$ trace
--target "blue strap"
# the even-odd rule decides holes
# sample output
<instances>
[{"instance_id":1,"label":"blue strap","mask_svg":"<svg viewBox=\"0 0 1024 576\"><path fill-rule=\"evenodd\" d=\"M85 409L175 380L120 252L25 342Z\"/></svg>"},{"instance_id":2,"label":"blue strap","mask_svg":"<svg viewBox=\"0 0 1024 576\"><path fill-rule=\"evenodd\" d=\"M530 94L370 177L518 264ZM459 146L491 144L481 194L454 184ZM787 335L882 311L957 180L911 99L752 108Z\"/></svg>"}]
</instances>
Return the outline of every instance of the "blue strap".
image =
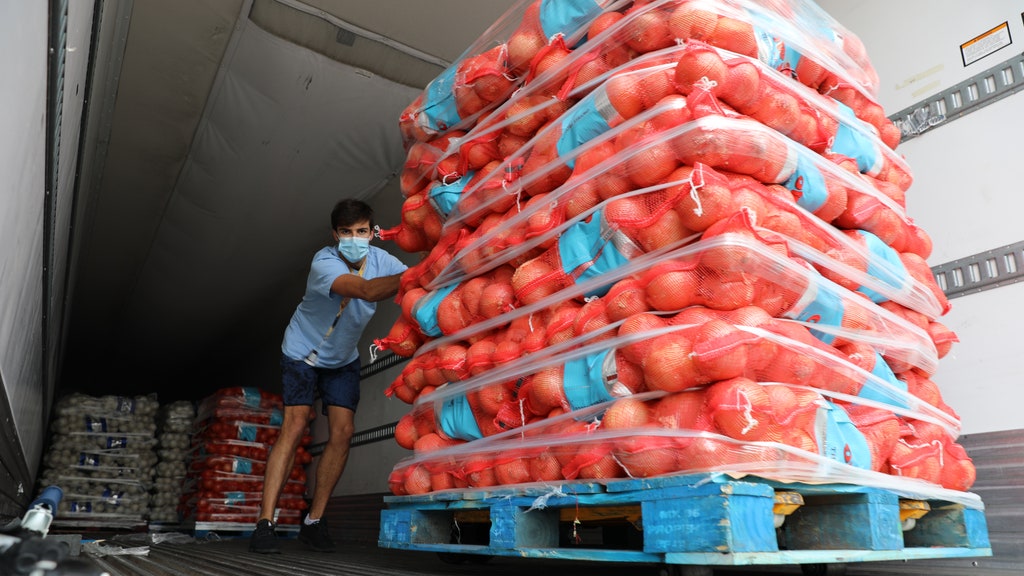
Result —
<instances>
[{"instance_id":1,"label":"blue strap","mask_svg":"<svg viewBox=\"0 0 1024 576\"><path fill-rule=\"evenodd\" d=\"M911 278L897 252L872 233L857 229L858 234L864 238L869 254L867 273L882 282L898 291L904 291L911 282ZM863 286L858 288L858 292L863 293L876 303L887 301L886 297Z\"/></svg>"},{"instance_id":2,"label":"blue strap","mask_svg":"<svg viewBox=\"0 0 1024 576\"><path fill-rule=\"evenodd\" d=\"M456 106L454 95L455 76L459 63L455 63L430 82L425 92L421 113L426 119L426 126L430 129L437 132L444 132L461 121Z\"/></svg>"},{"instance_id":3,"label":"blue strap","mask_svg":"<svg viewBox=\"0 0 1024 576\"><path fill-rule=\"evenodd\" d=\"M859 122L851 108L843 104L837 102L840 112L838 128L832 147L833 152L846 156L855 160L861 173L870 173L877 169L880 156L880 152L874 141L861 131L850 127L852 123Z\"/></svg>"},{"instance_id":4,"label":"blue strap","mask_svg":"<svg viewBox=\"0 0 1024 576\"><path fill-rule=\"evenodd\" d=\"M242 387L242 400L245 406L252 408L256 408L260 407L261 401L261 395L259 389L252 387Z\"/></svg>"},{"instance_id":5,"label":"blue strap","mask_svg":"<svg viewBox=\"0 0 1024 576\"><path fill-rule=\"evenodd\" d=\"M575 166L575 157L569 157L569 153L590 140L610 130L610 126L598 109L594 97L589 97L582 100L562 117L561 124L562 134L556 144L556 148L560 157L566 157L566 165L572 170Z\"/></svg>"},{"instance_id":6,"label":"blue strap","mask_svg":"<svg viewBox=\"0 0 1024 576\"><path fill-rule=\"evenodd\" d=\"M830 459L864 469L871 469L871 452L866 438L855 426L844 409L833 403L826 401L825 414L825 432L824 445L820 447L822 451L822 455Z\"/></svg>"},{"instance_id":7,"label":"blue strap","mask_svg":"<svg viewBox=\"0 0 1024 576\"><path fill-rule=\"evenodd\" d=\"M438 419L442 432L450 438L470 441L484 438L466 397L462 395L456 395L444 400L440 408L441 413Z\"/></svg>"},{"instance_id":8,"label":"blue strap","mask_svg":"<svg viewBox=\"0 0 1024 576\"><path fill-rule=\"evenodd\" d=\"M233 473L244 474L252 474L253 462L249 459L238 457L233 457L232 467Z\"/></svg>"},{"instance_id":9,"label":"blue strap","mask_svg":"<svg viewBox=\"0 0 1024 576\"><path fill-rule=\"evenodd\" d=\"M757 45L758 53L758 60L774 70L781 70L783 63L783 54L785 47L777 37L763 29L755 26L754 31L755 41Z\"/></svg>"},{"instance_id":10,"label":"blue strap","mask_svg":"<svg viewBox=\"0 0 1024 576\"><path fill-rule=\"evenodd\" d=\"M891 368L877 351L875 353L875 363L872 374L895 387L905 393L909 391L906 383L896 377ZM904 396L897 398L892 398L890 394L876 389L870 385L866 385L861 388L859 396L863 398L876 401L904 409L909 408Z\"/></svg>"},{"instance_id":11,"label":"blue strap","mask_svg":"<svg viewBox=\"0 0 1024 576\"><path fill-rule=\"evenodd\" d=\"M564 274L569 276L576 275L576 282L582 282L594 277L603 275L627 264L629 259L622 255L610 240L602 237L603 209L596 212L589 222L581 221L568 229L559 237L558 246ZM610 287L610 284L592 290L585 295L589 297L605 295Z\"/></svg>"},{"instance_id":12,"label":"blue strap","mask_svg":"<svg viewBox=\"0 0 1024 576\"><path fill-rule=\"evenodd\" d=\"M256 442L257 430L255 426L250 424L242 424L238 426L238 439L251 442Z\"/></svg>"},{"instance_id":13,"label":"blue strap","mask_svg":"<svg viewBox=\"0 0 1024 576\"><path fill-rule=\"evenodd\" d=\"M539 19L542 30L546 38L550 39L557 34L570 34L588 25L597 16L601 13L602 9L594 0L542 0L539 11Z\"/></svg>"},{"instance_id":14,"label":"blue strap","mask_svg":"<svg viewBox=\"0 0 1024 576\"><path fill-rule=\"evenodd\" d=\"M611 400L612 396L608 392L604 383L603 370L603 363L610 352L610 349L578 359L569 361L564 364L563 379L563 388L567 399L572 409L577 410Z\"/></svg>"},{"instance_id":15,"label":"blue strap","mask_svg":"<svg viewBox=\"0 0 1024 576\"><path fill-rule=\"evenodd\" d=\"M423 334L433 337L438 337L444 335L438 326L437 314L439 306L442 300L459 286L458 282L432 292L420 300L415 306L413 312L413 316Z\"/></svg>"},{"instance_id":16,"label":"blue strap","mask_svg":"<svg viewBox=\"0 0 1024 576\"><path fill-rule=\"evenodd\" d=\"M831 282L819 276L813 276L812 284L807 290L816 290L815 299L796 315L795 319L805 322L829 326L840 327L845 312L842 298L836 290ZM834 341L835 336L811 329L811 333L824 343L830 344Z\"/></svg>"},{"instance_id":17,"label":"blue strap","mask_svg":"<svg viewBox=\"0 0 1024 576\"><path fill-rule=\"evenodd\" d=\"M271 410L269 424L275 426L281 426L283 423L283 412L279 409L275 408Z\"/></svg>"},{"instance_id":18,"label":"blue strap","mask_svg":"<svg viewBox=\"0 0 1024 576\"><path fill-rule=\"evenodd\" d=\"M428 196L429 200L437 213L447 218L458 202L467 184L474 177L475 171L469 171L453 183L445 184L439 183L431 187Z\"/></svg>"},{"instance_id":19,"label":"blue strap","mask_svg":"<svg viewBox=\"0 0 1024 576\"><path fill-rule=\"evenodd\" d=\"M827 200L828 192L823 175L811 159L810 155L800 153L798 159L796 168L793 175L783 184L796 195L798 205L813 213L819 209Z\"/></svg>"}]
</instances>

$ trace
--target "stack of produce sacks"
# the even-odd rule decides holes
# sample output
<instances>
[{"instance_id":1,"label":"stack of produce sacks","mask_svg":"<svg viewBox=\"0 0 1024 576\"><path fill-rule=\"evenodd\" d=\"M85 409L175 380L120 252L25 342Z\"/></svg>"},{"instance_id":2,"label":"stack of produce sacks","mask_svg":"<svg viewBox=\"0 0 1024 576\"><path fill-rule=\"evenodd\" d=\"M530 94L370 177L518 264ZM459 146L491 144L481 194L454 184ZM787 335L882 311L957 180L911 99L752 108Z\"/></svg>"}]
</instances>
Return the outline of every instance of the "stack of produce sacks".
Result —
<instances>
[{"instance_id":1,"label":"stack of produce sacks","mask_svg":"<svg viewBox=\"0 0 1024 576\"><path fill-rule=\"evenodd\" d=\"M975 469L957 440L961 424L931 378L957 337L938 320L950 307L927 265L932 241L905 213L905 195L914 179L904 159L893 151L901 136L874 99L877 77L857 38L808 0L774 2L545 0L518 4L407 109L400 119L409 155L401 180L405 201L400 225L381 234L406 250L429 253L404 275L399 297L403 314L377 346L412 358L387 392L413 405L396 427L396 441L416 454L395 466L390 483L396 495L452 488L709 471L743 472L777 479L896 486L967 500Z\"/></svg>"},{"instance_id":2,"label":"stack of produce sacks","mask_svg":"<svg viewBox=\"0 0 1024 576\"><path fill-rule=\"evenodd\" d=\"M267 456L278 436L282 419L283 402L281 395L250 387L228 387L218 391L200 401L192 433L192 448L181 508L184 521L191 523L215 523L224 530L236 524L242 529L250 529L258 518ZM305 448L311 441L311 436L307 431L296 454L293 467L279 500L275 521L283 525L298 523L305 507L306 475L304 468L313 458Z\"/></svg>"},{"instance_id":3,"label":"stack of produce sacks","mask_svg":"<svg viewBox=\"0 0 1024 576\"><path fill-rule=\"evenodd\" d=\"M52 485L61 488L63 493L54 521L55 525L109 529L134 528L146 524L151 489L157 457L155 451L156 416L159 405L155 395L134 397L106 396L96 397L73 392L57 401L51 427L50 447L44 457L43 468L39 481L40 490Z\"/></svg>"},{"instance_id":4,"label":"stack of produce sacks","mask_svg":"<svg viewBox=\"0 0 1024 576\"><path fill-rule=\"evenodd\" d=\"M150 518L151 526L155 523L177 523L179 519L178 509L182 494L184 480L188 469L188 462L191 445L190 435L193 428L196 410L194 405L188 401L179 401L161 406L157 419L158 427L157 462L151 503Z\"/></svg>"}]
</instances>

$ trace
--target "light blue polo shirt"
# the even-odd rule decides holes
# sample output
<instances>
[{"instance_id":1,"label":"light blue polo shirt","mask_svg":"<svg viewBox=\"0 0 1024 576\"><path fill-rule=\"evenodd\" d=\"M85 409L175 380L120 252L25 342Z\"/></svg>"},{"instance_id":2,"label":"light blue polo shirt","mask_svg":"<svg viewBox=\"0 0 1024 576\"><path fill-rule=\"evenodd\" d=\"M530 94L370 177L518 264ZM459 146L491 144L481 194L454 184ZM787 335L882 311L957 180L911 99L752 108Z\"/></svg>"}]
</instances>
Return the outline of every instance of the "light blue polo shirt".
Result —
<instances>
[{"instance_id":1,"label":"light blue polo shirt","mask_svg":"<svg viewBox=\"0 0 1024 576\"><path fill-rule=\"evenodd\" d=\"M353 298L349 302L330 337L321 346L321 342L336 316L343 297L331 291L331 286L337 277L351 272L347 264L339 255L335 246L327 246L318 251L313 258L304 295L292 316L283 336L282 351L287 357L297 360L305 358L313 348L318 348L317 367L338 368L358 359L358 344L363 331L376 309L376 303ZM364 280L402 273L408 267L387 251L371 245L365 263Z\"/></svg>"}]
</instances>

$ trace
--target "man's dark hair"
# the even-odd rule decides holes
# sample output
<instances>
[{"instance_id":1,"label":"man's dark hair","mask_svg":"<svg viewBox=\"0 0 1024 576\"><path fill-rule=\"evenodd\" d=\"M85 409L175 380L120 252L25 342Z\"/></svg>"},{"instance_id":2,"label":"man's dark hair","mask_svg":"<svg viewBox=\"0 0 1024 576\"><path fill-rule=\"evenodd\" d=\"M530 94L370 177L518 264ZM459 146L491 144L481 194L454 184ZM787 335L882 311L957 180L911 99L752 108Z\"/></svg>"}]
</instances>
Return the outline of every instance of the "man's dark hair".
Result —
<instances>
[{"instance_id":1,"label":"man's dark hair","mask_svg":"<svg viewBox=\"0 0 1024 576\"><path fill-rule=\"evenodd\" d=\"M336 204L331 213L331 225L333 229L343 226L349 226L358 222L365 220L369 221L371 229L374 225L373 216L373 210L369 205L360 200L348 198L349 199L343 199Z\"/></svg>"}]
</instances>

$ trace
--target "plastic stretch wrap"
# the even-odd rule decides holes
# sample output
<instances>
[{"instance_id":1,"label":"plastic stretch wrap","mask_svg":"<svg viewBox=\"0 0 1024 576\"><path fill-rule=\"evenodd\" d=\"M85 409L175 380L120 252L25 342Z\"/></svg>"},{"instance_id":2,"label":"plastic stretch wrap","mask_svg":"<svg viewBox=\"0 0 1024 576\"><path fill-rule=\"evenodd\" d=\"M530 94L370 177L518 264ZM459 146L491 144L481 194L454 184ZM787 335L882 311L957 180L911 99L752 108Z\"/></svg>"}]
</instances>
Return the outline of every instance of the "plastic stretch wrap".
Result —
<instances>
[{"instance_id":1,"label":"plastic stretch wrap","mask_svg":"<svg viewBox=\"0 0 1024 576\"><path fill-rule=\"evenodd\" d=\"M680 1L665 0L652 2L633 10L644 11L644 18L635 25L650 37L658 37L662 43L697 40L749 57L757 58L769 66L789 75L796 81L847 105L859 117L876 128L888 146L894 149L899 140L899 131L886 117L875 97L877 77L873 69L865 69L846 51L828 38L835 39L839 32L812 14L821 10L800 7L806 2L789 2L789 8L778 2L769 7L753 1L690 0ZM851 48L860 43L855 36L845 31Z\"/></svg>"},{"instance_id":2,"label":"plastic stretch wrap","mask_svg":"<svg viewBox=\"0 0 1024 576\"><path fill-rule=\"evenodd\" d=\"M857 37L839 26L811 2L776 3L779 14L754 2L662 0L653 2L635 3L589 0L574 0L565 2L518 2L471 46L415 100L401 116L400 125L408 141L427 141L450 130L464 128L498 104L505 102L517 87L561 74L588 72L587 65L598 70L613 68L639 56L689 40L699 40L753 57L757 57L809 86L851 100L862 107L873 105L878 80Z\"/></svg>"},{"instance_id":3,"label":"plastic stretch wrap","mask_svg":"<svg viewBox=\"0 0 1024 576\"><path fill-rule=\"evenodd\" d=\"M150 450L156 445L156 439L152 434L142 433L116 433L112 434L100 432L76 432L56 437L55 444L59 443L61 447L67 446L66 442L72 444L84 450L99 450L126 449L138 452Z\"/></svg>"},{"instance_id":4,"label":"plastic stretch wrap","mask_svg":"<svg viewBox=\"0 0 1024 576\"><path fill-rule=\"evenodd\" d=\"M98 397L77 393L73 393L59 399L55 406L55 413L60 416L83 414L91 414L99 416L119 417L123 418L133 416L144 418L152 418L156 416L159 405L155 394L132 397L111 395Z\"/></svg>"},{"instance_id":5,"label":"plastic stretch wrap","mask_svg":"<svg viewBox=\"0 0 1024 576\"><path fill-rule=\"evenodd\" d=\"M411 358L385 393L412 405L396 426L396 441L416 455L396 466L390 485L396 494L499 485L716 471L815 482L853 482L981 506L967 490L974 481L974 466L956 441L961 423L931 378L957 337L938 320L950 307L927 264L932 240L907 216L905 196L914 179L907 163L893 151L900 135L875 100L878 80L859 40L809 1L657 0L625 4L564 2L578 9L571 34L535 34L551 1L518 5L444 76L455 96L476 88L467 69L504 63L506 91L449 123L429 125L420 98L400 121L408 137L408 158L401 176L402 223L381 236L426 256L403 275L399 292L400 318L374 346ZM530 63L512 57L512 29L535 37Z\"/></svg>"},{"instance_id":6,"label":"plastic stretch wrap","mask_svg":"<svg viewBox=\"0 0 1024 576\"><path fill-rule=\"evenodd\" d=\"M225 522L252 523L259 514L262 492L229 491L219 490L206 490L192 494L184 500L183 505L192 519L198 522ZM279 497L276 521L282 524L297 524L301 518L301 512L308 507L304 498L297 494L285 493Z\"/></svg>"},{"instance_id":7,"label":"plastic stretch wrap","mask_svg":"<svg viewBox=\"0 0 1024 576\"><path fill-rule=\"evenodd\" d=\"M201 458L208 455L221 455L238 456L253 460L266 461L266 456L270 449L270 445L258 442L223 439L216 439L212 440L203 440L198 443L195 451L194 458ZM300 445L296 453L295 460L297 464L308 464L312 458L308 451Z\"/></svg>"},{"instance_id":8,"label":"plastic stretch wrap","mask_svg":"<svg viewBox=\"0 0 1024 576\"><path fill-rule=\"evenodd\" d=\"M262 492L225 492L207 491L198 494L189 500L188 504L195 506L200 513L205 511L219 513L236 512L236 507L244 507L247 511L259 506L262 498ZM293 494L283 494L278 503L280 508L284 510L304 510L309 506L301 496Z\"/></svg>"},{"instance_id":9,"label":"plastic stretch wrap","mask_svg":"<svg viewBox=\"0 0 1024 576\"><path fill-rule=\"evenodd\" d=\"M189 476L185 484L185 493L190 494L195 490L224 491L232 492L239 491L244 492L263 491L263 477L257 475L226 472L218 470L207 469L198 474ZM305 493L305 483L291 480L287 480L283 489L283 493L301 495Z\"/></svg>"},{"instance_id":10,"label":"plastic stretch wrap","mask_svg":"<svg viewBox=\"0 0 1024 576\"><path fill-rule=\"evenodd\" d=\"M495 317L473 316L463 303L468 299L463 290L440 291L420 298L419 303L437 305L417 308L413 316L435 320L442 326L449 326L449 317L454 318L451 331L421 347L424 354L458 341L467 346L491 332L505 330L510 321L525 318L532 325L545 326L546 318L530 319L531 315L545 310L550 316L559 304L570 299L606 295L613 284L632 275L642 276L642 301L635 304L645 310L673 311L696 304L724 311L752 305L760 307L772 314L817 323L821 340L830 341L836 337L831 332L838 328L879 348L889 360L916 367L932 375L937 368L938 351L927 330L820 275L814 268L790 254L783 238L776 237L767 241L755 235L727 232L666 252L653 252L631 259L621 258L614 239L597 234L573 247L573 253L559 245L520 266L509 280L519 306ZM599 230L596 219L587 228ZM572 240L576 237L566 234L560 240ZM567 264L564 253L574 257Z\"/></svg>"},{"instance_id":11,"label":"plastic stretch wrap","mask_svg":"<svg viewBox=\"0 0 1024 576\"><path fill-rule=\"evenodd\" d=\"M221 410L232 410L261 411L281 408L284 400L280 394L273 393L253 387L232 387L222 389L204 398L199 404L197 410L197 419L202 420Z\"/></svg>"},{"instance_id":12,"label":"plastic stretch wrap","mask_svg":"<svg viewBox=\"0 0 1024 576\"><path fill-rule=\"evenodd\" d=\"M561 4L573 6L572 17L556 17L577 27L586 17L601 13L586 29L586 40L571 48L562 41L540 48L528 74L501 79L500 67L514 68L510 53L502 60L503 43L481 53L475 46L466 51L491 62L483 73L479 64L464 63L476 70L469 78L494 78L503 85L525 83L513 93L488 82L492 104L502 103L498 109L479 110L472 118L483 114L488 119L477 130L446 132L433 138L423 133L411 146L402 177L402 191L408 197L402 226L386 233L408 251L422 251L425 244L437 242L438 216L425 210L432 199L448 197L481 177L477 170L490 170L544 125L561 121L566 105L595 87L612 69L626 69L653 53L670 49L681 41L705 41L763 60L763 67L778 69L850 105L842 108L865 119L890 147L899 141L899 133L859 83L839 73L828 43L812 37L820 29L802 22L799 30L788 21L751 2L699 2L661 1L635 5L622 14L613 11L617 4L583 0ZM908 173L892 169L898 158L881 150L870 150L870 158L856 155L866 170L907 185ZM765 103L763 116L796 119L793 100L783 97L769 98L757 91L747 99ZM664 88L672 89L670 83L616 87L624 104L641 102ZM538 13L553 12L557 2L537 2L523 18L521 28L539 28L530 18ZM862 131L847 129L836 142L850 144L851 138L873 148L873 142L863 142ZM403 115L403 125L408 126L410 117L427 115L438 106L423 107L421 99L411 107L421 112ZM434 81L444 86L458 85L454 67ZM714 75L714 69L687 66L698 76L682 83L688 88L703 73ZM821 36L850 39L856 45L854 36L830 29ZM507 28L521 6L512 9L496 27ZM795 13L821 12L817 7L787 7ZM779 26L787 38L764 32L765 26ZM493 44L496 31L492 28L478 43ZM811 117L802 115L801 132L808 132ZM816 60L833 63L829 71L816 64ZM523 169L524 163L505 166L505 170ZM814 47L794 50L803 40ZM458 128L471 128L473 123L460 121ZM854 62L840 58L853 70ZM425 217L431 224L421 228Z\"/></svg>"},{"instance_id":13,"label":"plastic stretch wrap","mask_svg":"<svg viewBox=\"0 0 1024 576\"><path fill-rule=\"evenodd\" d=\"M586 34L589 23L604 11L621 7L629 2L609 0L572 0L560 2L538 1L522 1L515 4L450 66L429 84L422 94L401 114L399 124L407 141L424 141L451 130L471 126L480 116L504 101L520 85L528 79L539 76L559 58L559 50L566 52Z\"/></svg>"},{"instance_id":14,"label":"plastic stretch wrap","mask_svg":"<svg viewBox=\"0 0 1024 576\"><path fill-rule=\"evenodd\" d=\"M80 443L69 438L64 437L51 444L51 448L44 457L44 464L50 468L60 468L80 466L114 467L118 468L147 469L156 464L157 458L151 451L140 451L118 448L106 449L84 448Z\"/></svg>"},{"instance_id":15,"label":"plastic stretch wrap","mask_svg":"<svg viewBox=\"0 0 1024 576\"><path fill-rule=\"evenodd\" d=\"M241 493L261 493L268 454L279 435L282 420L283 398L278 394L251 387L232 387L219 390L200 401L192 431L192 448L187 458L188 466L182 485L178 514L182 519L191 521L236 523L251 525L258 517L260 503L244 502L237 495ZM307 448L312 439L307 428L300 441L283 490L284 498L297 498L304 494L307 479L305 468L313 459ZM285 523L297 523L300 517L299 508L279 506L278 521ZM232 493L232 501L210 502L202 493Z\"/></svg>"},{"instance_id":16,"label":"plastic stretch wrap","mask_svg":"<svg viewBox=\"0 0 1024 576\"><path fill-rule=\"evenodd\" d=\"M252 525L254 520L258 518L260 510L259 506L215 506L208 510L196 510L186 515L185 519L201 522ZM287 509L276 509L274 518L275 524L286 525L297 525L301 523L303 513L299 510Z\"/></svg>"},{"instance_id":17,"label":"plastic stretch wrap","mask_svg":"<svg viewBox=\"0 0 1024 576\"><path fill-rule=\"evenodd\" d=\"M905 192L913 182L912 173L905 160L880 140L876 129L855 116L847 106L790 80L761 61L698 42L685 44L676 69L675 82L676 89L689 96L694 90L707 89L731 111L754 118L818 153L844 156L855 160L858 171L896 186Z\"/></svg>"},{"instance_id":18,"label":"plastic stretch wrap","mask_svg":"<svg viewBox=\"0 0 1024 576\"><path fill-rule=\"evenodd\" d=\"M262 492L204 490L196 493L192 498L212 504L227 505L259 505L262 499ZM279 506L284 509L304 510L309 506L304 498L297 494L288 493L280 495Z\"/></svg>"},{"instance_id":19,"label":"plastic stretch wrap","mask_svg":"<svg viewBox=\"0 0 1024 576\"><path fill-rule=\"evenodd\" d=\"M693 306L675 314L636 313L620 321L606 324L601 330L556 342L515 362L497 365L478 373L466 372L464 380L451 382L417 398L414 409L395 433L399 443L408 448L427 431L439 431L447 438L466 440L492 435L556 413L574 410L610 399L655 390L672 392L736 377L818 386L832 392L878 402L887 410L942 426L951 436L957 436L960 424L954 412L943 402L933 382L916 370L894 373L888 363L868 345L854 342L825 343L816 338L810 325L770 317L763 309L751 306L728 312Z\"/></svg>"},{"instance_id":20,"label":"plastic stretch wrap","mask_svg":"<svg viewBox=\"0 0 1024 576\"><path fill-rule=\"evenodd\" d=\"M262 460L256 460L240 456L216 455L206 455L193 459L191 463L191 470L200 472L204 470L215 470L240 474L250 474L262 477L266 469L266 462ZM304 467L307 462L295 464L289 474L290 479L299 482L305 482L307 478Z\"/></svg>"},{"instance_id":21,"label":"plastic stretch wrap","mask_svg":"<svg viewBox=\"0 0 1024 576\"><path fill-rule=\"evenodd\" d=\"M973 481L974 471L962 448L940 427L898 417L881 409L835 398L814 388L736 378L699 389L621 398L544 420L496 436L461 444L429 442L429 434L417 442L425 448L397 465L389 480L395 494L415 494L446 489L540 482L549 484L578 479L597 480L627 477L645 477L684 472L726 471L732 474L751 474L783 481L851 483L881 487L979 506L978 497L960 492Z\"/></svg>"},{"instance_id":22,"label":"plastic stretch wrap","mask_svg":"<svg viewBox=\"0 0 1024 576\"><path fill-rule=\"evenodd\" d=\"M588 217L599 205L620 196L668 189L664 201L682 203L663 222L651 207L652 200L641 200L650 207L642 220L634 218L634 225L645 229L657 224L659 233L637 231L639 244L650 249L703 230L738 207L740 198L730 196L731 187L707 187L702 196L703 178L691 183L694 190L670 190L691 182L692 166L701 165L723 168L759 177L766 185L777 184L770 195L777 197L784 187L800 207L824 217L826 222L842 220L848 229L861 229L871 233L899 252L913 254L923 260L930 251L930 241L905 215L902 205L873 186L870 180L858 177L757 123L737 118L707 117L687 122L690 113L683 98L668 96L654 108L576 148L559 154L557 159L496 188L512 203L505 213L488 216L474 232L463 231L443 244L408 276L421 285L432 288L455 281L470 270L479 271L510 261L550 242L565 227L567 219ZM575 160L573 175L557 189L519 204L522 188ZM752 187L738 182L735 174L727 174L727 180L745 188ZM471 197L477 190L470 187L461 194ZM713 185L718 178L707 178ZM689 198L677 196L684 191Z\"/></svg>"},{"instance_id":23,"label":"plastic stretch wrap","mask_svg":"<svg viewBox=\"0 0 1024 576\"><path fill-rule=\"evenodd\" d=\"M280 425L275 423L259 424L244 420L216 419L209 419L200 423L193 435L199 439L228 440L237 440L247 442L253 442L272 445L278 437L280 432ZM307 431L300 440L301 445L307 446L311 443L312 437Z\"/></svg>"},{"instance_id":24,"label":"plastic stretch wrap","mask_svg":"<svg viewBox=\"0 0 1024 576\"><path fill-rule=\"evenodd\" d=\"M114 521L143 521L149 506L148 486L137 480L128 478L88 478L72 476L59 476L55 478L47 478L50 484L62 486L64 496L58 506L58 518L69 520L91 520L100 525Z\"/></svg>"}]
</instances>

